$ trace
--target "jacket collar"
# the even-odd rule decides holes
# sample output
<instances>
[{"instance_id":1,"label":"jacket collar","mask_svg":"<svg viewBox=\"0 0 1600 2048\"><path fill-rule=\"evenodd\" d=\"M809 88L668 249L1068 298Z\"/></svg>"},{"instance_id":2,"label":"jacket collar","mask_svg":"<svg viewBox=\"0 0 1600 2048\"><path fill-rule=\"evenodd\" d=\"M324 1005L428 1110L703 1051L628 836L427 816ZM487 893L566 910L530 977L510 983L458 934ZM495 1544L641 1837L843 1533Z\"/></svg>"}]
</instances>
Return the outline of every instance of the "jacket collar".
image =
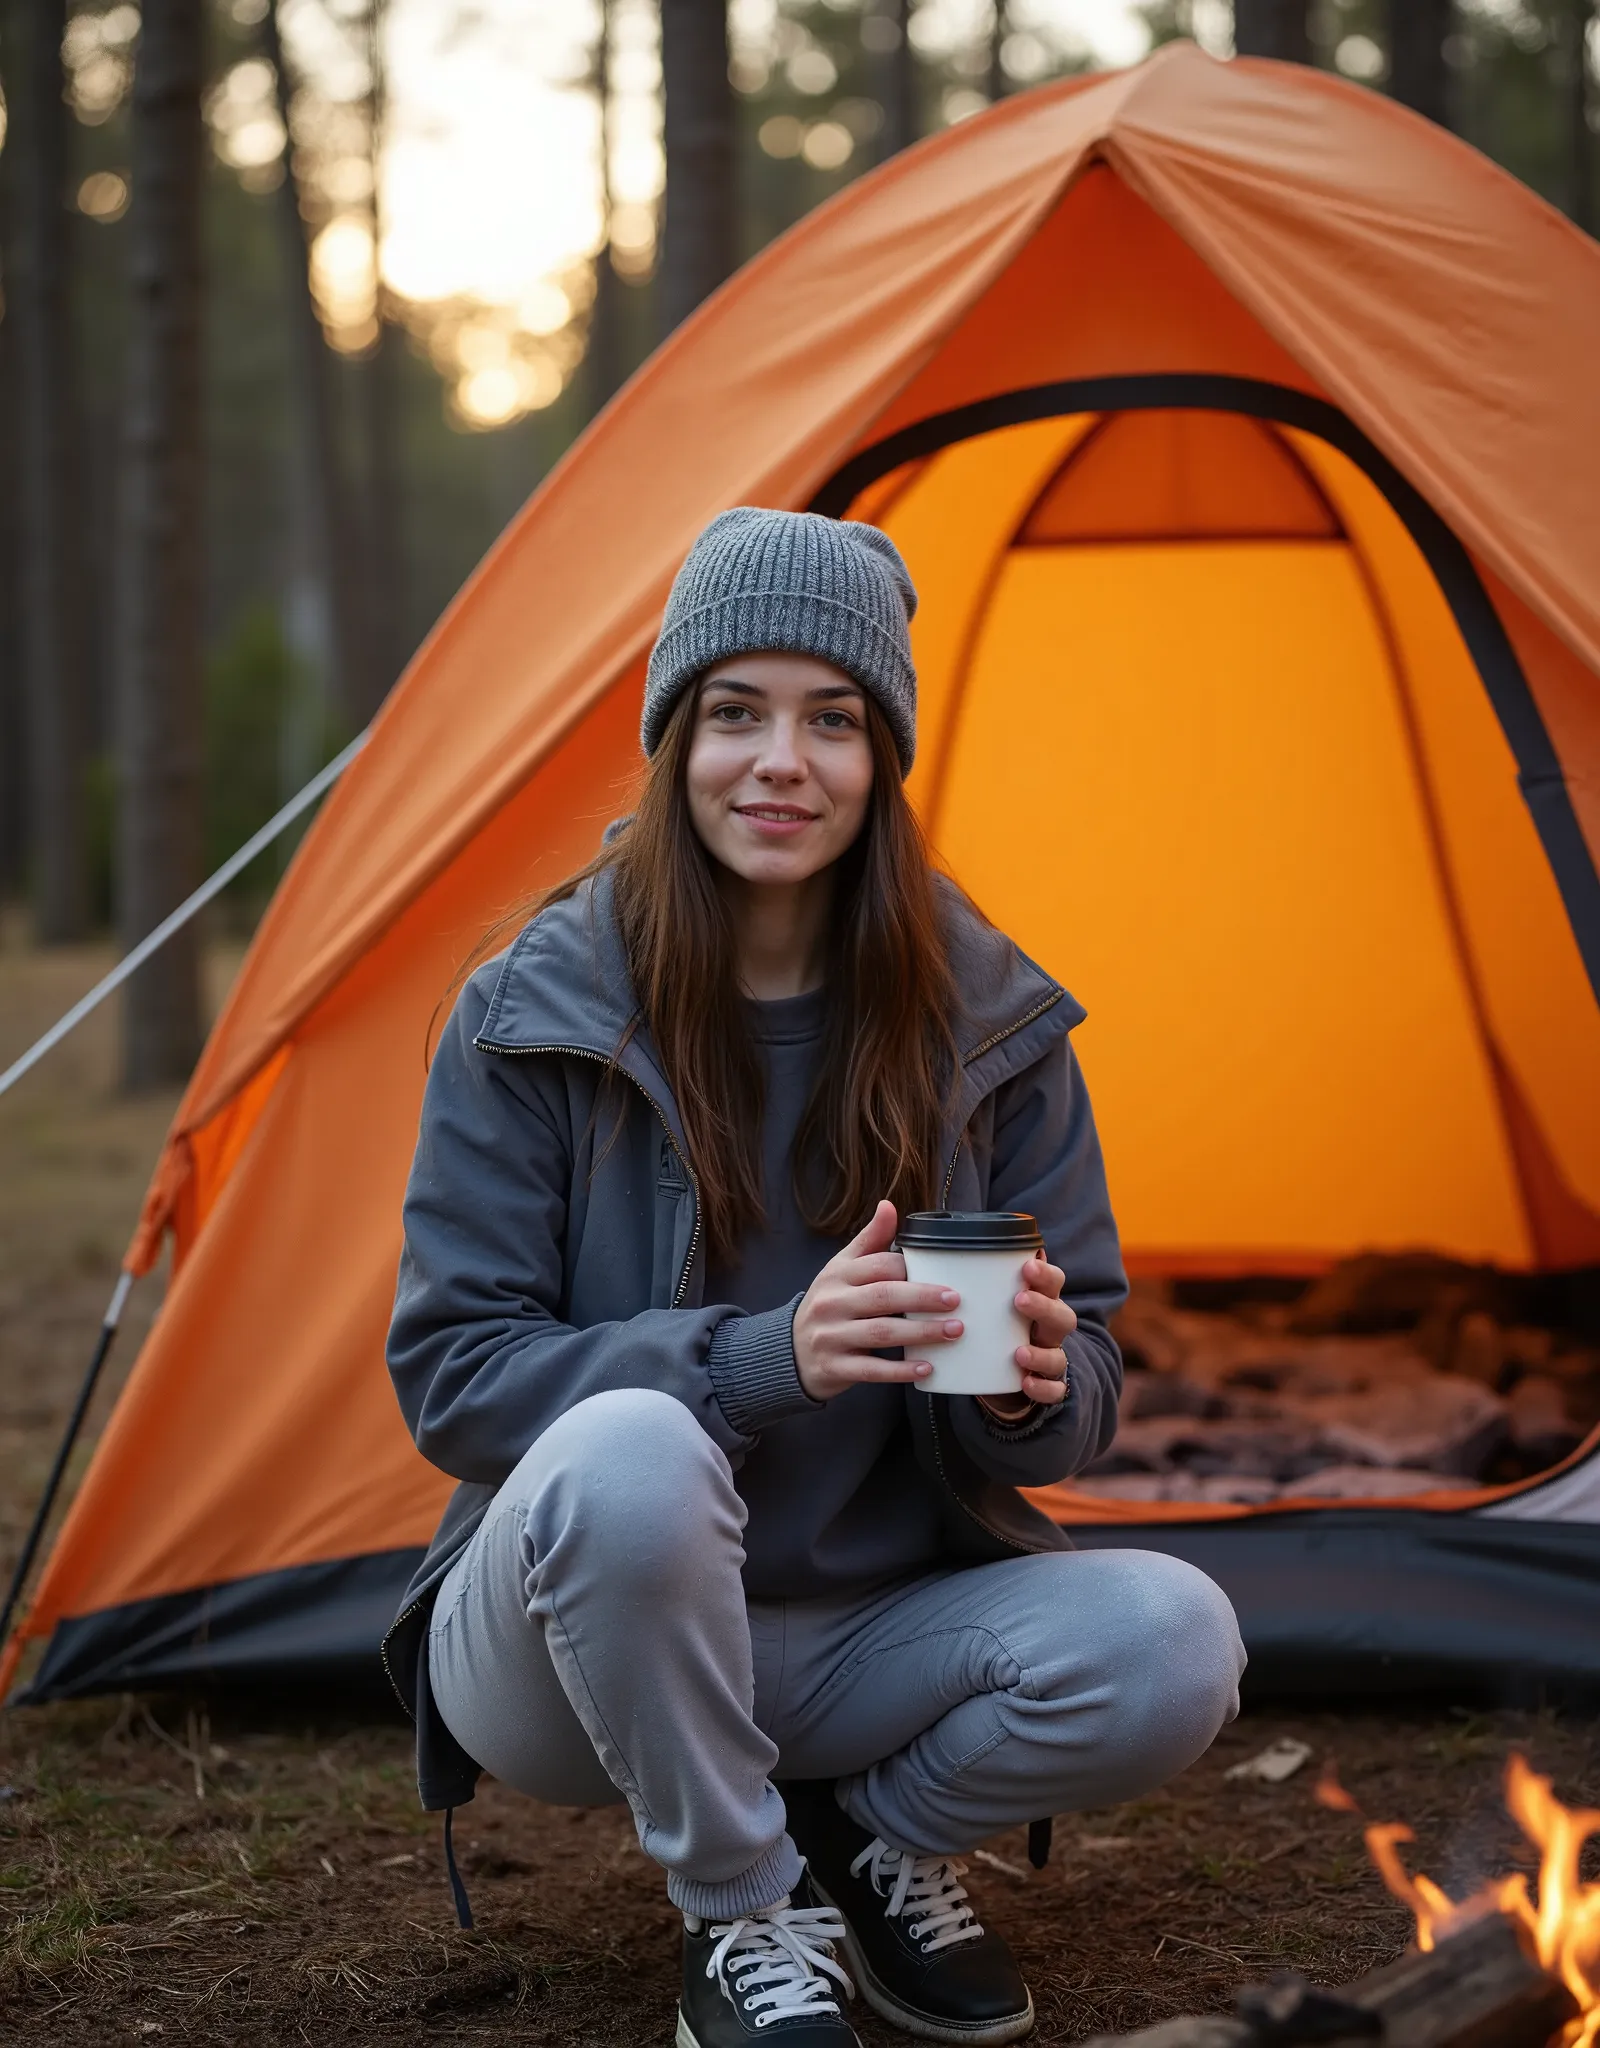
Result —
<instances>
[{"instance_id":1,"label":"jacket collar","mask_svg":"<svg viewBox=\"0 0 1600 2048\"><path fill-rule=\"evenodd\" d=\"M604 870L569 897L543 911L524 928L506 954L475 1045L482 1051L510 1053L556 1050L611 1060L636 1016L637 1005L613 908L613 876ZM1050 1044L1074 1028L1087 1014L1065 989L980 915L955 885L941 876L938 887L958 1001L956 1037L963 1067L955 1120L959 1129L985 1095L1038 1059ZM641 1022L628 1039L618 1065L654 1099L681 1143L682 1135L675 1103L646 1028Z\"/></svg>"}]
</instances>

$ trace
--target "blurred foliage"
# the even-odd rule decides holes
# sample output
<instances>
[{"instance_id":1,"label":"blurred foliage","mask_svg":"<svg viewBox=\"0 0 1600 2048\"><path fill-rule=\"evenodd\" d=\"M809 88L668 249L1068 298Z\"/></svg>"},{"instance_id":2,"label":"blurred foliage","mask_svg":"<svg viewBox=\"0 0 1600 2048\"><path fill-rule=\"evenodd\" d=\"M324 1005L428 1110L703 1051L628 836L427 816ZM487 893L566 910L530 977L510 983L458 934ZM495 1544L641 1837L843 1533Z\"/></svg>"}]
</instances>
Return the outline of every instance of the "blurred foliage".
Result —
<instances>
[{"instance_id":1,"label":"blurred foliage","mask_svg":"<svg viewBox=\"0 0 1600 2048\"><path fill-rule=\"evenodd\" d=\"M299 787L347 741L305 667L288 646L277 608L258 600L241 611L226 639L213 650L206 675L205 792L205 867L214 871L279 809L286 792ZM310 820L308 815L264 851L225 892L222 912L232 927L247 928L263 908Z\"/></svg>"},{"instance_id":2,"label":"blurred foliage","mask_svg":"<svg viewBox=\"0 0 1600 2048\"><path fill-rule=\"evenodd\" d=\"M303 519L277 162L237 168L212 155L206 182L207 632L206 841L208 864L219 862L272 813L339 743L327 714L325 593L295 544ZM108 766L113 731L115 526L126 303L126 234L115 195L127 172L132 9L113 0L82 0L68 36L81 212L72 225L83 360L89 617L94 650L90 830L99 910L110 912L114 793ZM609 291L606 357L581 366L554 404L500 429L466 433L447 403L448 385L419 338L400 348L396 392L405 651L418 644L511 516L607 395L607 385L642 361L654 340L654 289L637 267ZM749 256L881 158L887 0L778 0L732 10L732 70L739 128L741 249ZM1574 29L1580 0L1459 0L1447 49L1453 122L1463 137L1568 211L1600 217L1595 150L1579 131ZM911 14L917 120L924 134L978 111L993 93L1085 69L1091 58L1041 1L940 0L918 0ZM1307 0L1319 63L1374 91L1385 88L1388 11L1406 0ZM1190 33L1219 55L1230 45L1228 0L1135 0L1153 41ZM259 53L258 0L212 0L211 64L219 82ZM366 359L344 354L337 367L347 470L363 480ZM265 858L234 892L233 915L248 922L282 866Z\"/></svg>"},{"instance_id":3,"label":"blurred foliage","mask_svg":"<svg viewBox=\"0 0 1600 2048\"><path fill-rule=\"evenodd\" d=\"M1459 10L1457 30L1445 47L1452 74L1452 121L1458 132L1553 203L1591 223L1600 215L1600 181L1592 139L1598 110L1592 82L1585 91L1587 132L1581 148L1575 146L1578 40L1573 32L1575 17L1590 17L1591 9L1579 0L1524 0L1522 5L1504 4L1504 0L1477 0ZM1587 187L1582 204L1573 184L1580 163ZM1590 25L1587 40L1592 54L1597 31Z\"/></svg>"}]
</instances>

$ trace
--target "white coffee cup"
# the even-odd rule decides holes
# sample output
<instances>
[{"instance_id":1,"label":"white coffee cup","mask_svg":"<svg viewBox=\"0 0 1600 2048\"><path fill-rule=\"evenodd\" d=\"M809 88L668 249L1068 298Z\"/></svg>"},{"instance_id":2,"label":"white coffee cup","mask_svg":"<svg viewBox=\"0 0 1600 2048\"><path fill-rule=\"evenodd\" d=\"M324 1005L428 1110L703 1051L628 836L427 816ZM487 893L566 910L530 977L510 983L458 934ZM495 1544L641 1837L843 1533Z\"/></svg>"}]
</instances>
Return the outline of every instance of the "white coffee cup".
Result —
<instances>
[{"instance_id":1,"label":"white coffee cup","mask_svg":"<svg viewBox=\"0 0 1600 2048\"><path fill-rule=\"evenodd\" d=\"M930 1394L1019 1394L1023 1377L1014 1360L1015 1349L1029 1341L1029 1324L1015 1307L1015 1297L1022 1288L1022 1268L1028 1259L1043 1254L1043 1242L1035 1217L1021 1212L918 1212L905 1216L895 1238L911 1282L954 1288L961 1300L953 1313L965 1326L958 1339L930 1343L920 1349L934 1369L919 1385Z\"/></svg>"}]
</instances>

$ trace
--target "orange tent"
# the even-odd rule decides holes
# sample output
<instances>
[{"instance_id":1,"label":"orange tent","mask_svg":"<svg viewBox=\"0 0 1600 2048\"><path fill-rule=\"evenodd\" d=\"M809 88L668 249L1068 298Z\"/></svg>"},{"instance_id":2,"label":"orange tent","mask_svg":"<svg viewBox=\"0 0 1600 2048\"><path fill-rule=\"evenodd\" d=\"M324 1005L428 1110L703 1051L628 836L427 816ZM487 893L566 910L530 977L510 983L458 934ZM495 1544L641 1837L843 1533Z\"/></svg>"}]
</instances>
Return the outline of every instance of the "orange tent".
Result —
<instances>
[{"instance_id":1,"label":"orange tent","mask_svg":"<svg viewBox=\"0 0 1600 2048\"><path fill-rule=\"evenodd\" d=\"M128 1259L143 1271L171 1230L177 1262L168 1297L48 1562L22 1637L52 1637L33 1697L175 1678L370 1672L378 1634L450 1488L410 1445L381 1356L431 1015L462 957L495 915L587 857L630 793L643 665L670 577L703 522L742 500L875 520L896 537L920 587L921 748L912 788L940 853L981 904L1088 1004L1080 1035L1131 1265L1157 1271L1308 1270L1357 1248L1419 1245L1516 1266L1600 1261L1600 788L1599 251L1551 209L1466 146L1377 95L1298 67L1212 60L1179 44L1138 68L1031 92L912 150L841 194L747 266L658 353L530 501L433 633L309 836L267 915L178 1113ZM1532 1496L1435 1501L1409 1522L1525 1546L1507 1629L1549 1598L1551 1543L1600 1537L1600 1483L1585 1458ZM1206 1537L1256 1541L1318 1520L1221 1509Z\"/></svg>"}]
</instances>

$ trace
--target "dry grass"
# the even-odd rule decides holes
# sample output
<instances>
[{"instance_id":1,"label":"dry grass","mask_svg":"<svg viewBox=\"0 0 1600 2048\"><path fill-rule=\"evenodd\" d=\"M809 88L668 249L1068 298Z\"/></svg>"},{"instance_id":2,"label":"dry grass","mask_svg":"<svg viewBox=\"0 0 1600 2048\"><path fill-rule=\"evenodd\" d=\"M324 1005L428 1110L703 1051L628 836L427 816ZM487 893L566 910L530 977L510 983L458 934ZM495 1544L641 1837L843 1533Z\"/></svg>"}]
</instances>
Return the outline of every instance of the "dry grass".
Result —
<instances>
[{"instance_id":1,"label":"dry grass","mask_svg":"<svg viewBox=\"0 0 1600 2048\"><path fill-rule=\"evenodd\" d=\"M437 1823L417 1810L405 1727L300 1719L199 1702L119 1700L0 1714L0 2039L54 2044L213 2043L233 2048L392 2048L469 2038L570 2048L640 2048L669 2041L676 1986L675 1918L622 1813L541 1808L488 1783L457 1831L480 1930L465 1936L453 1924ZM1313 1803L1314 1765L1280 1788L1229 1784L1224 1769L1283 1733L1304 1737L1374 1814L1411 1819L1431 1874L1460 1891L1517 1853L1497 1789L1506 1749L1520 1742L1568 1798L1600 1802L1600 1742L1590 1724L1524 1717L1251 1716L1177 1784L1128 1808L1061 1821L1050 1870L1029 1875L1021 1832L993 1841L969 1880L987 1916L1013 1939L1034 1986L1044 2044L1227 2005L1234 1985L1285 1963L1342 1982L1400 1952L1407 1923L1368 1870L1355 1824ZM0 1105L0 1558L8 1568L104 1305L173 1101L120 1102L111 1091L112 1019L102 1017ZM107 956L86 952L41 960L0 943L0 1065L96 977ZM79 1469L159 1294L144 1284L78 1461ZM869 2048L895 2038L870 2019L859 2024Z\"/></svg>"}]
</instances>

